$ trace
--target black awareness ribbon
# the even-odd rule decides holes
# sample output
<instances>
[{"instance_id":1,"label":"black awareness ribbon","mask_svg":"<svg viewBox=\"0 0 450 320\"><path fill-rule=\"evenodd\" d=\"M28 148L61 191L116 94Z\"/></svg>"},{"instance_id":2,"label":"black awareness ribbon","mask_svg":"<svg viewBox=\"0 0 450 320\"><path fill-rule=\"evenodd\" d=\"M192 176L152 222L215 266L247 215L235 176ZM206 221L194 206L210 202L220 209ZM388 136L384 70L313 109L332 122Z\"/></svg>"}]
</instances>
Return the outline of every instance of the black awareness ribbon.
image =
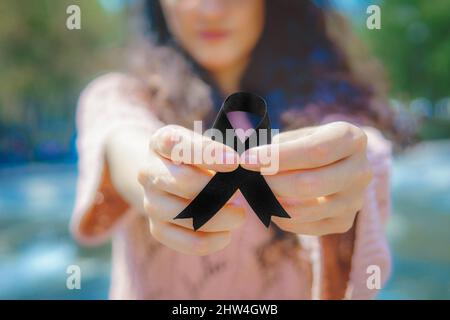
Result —
<instances>
[{"instance_id":1,"label":"black awareness ribbon","mask_svg":"<svg viewBox=\"0 0 450 320\"><path fill-rule=\"evenodd\" d=\"M203 189L182 212L177 215L174 219L178 219L193 218L193 224L194 230L197 230L213 217L226 203L232 196L239 189L253 210L265 226L269 227L272 215L290 219L289 215L278 201L264 178L260 172L247 170L240 166L232 172L217 172ZM256 142L258 146L266 143L271 144L271 127L267 109L267 105L264 99L258 95L246 92L237 92L227 97L223 103L221 108L213 124L213 128L218 129L225 138L227 129L234 129L227 116L227 112L238 111L242 111L254 114L262 118L252 133L243 143L234 132L233 139L225 139L226 144L238 152L247 150L249 147L249 141ZM259 134L261 129L265 129L267 139L260 139L262 135Z\"/></svg>"}]
</instances>

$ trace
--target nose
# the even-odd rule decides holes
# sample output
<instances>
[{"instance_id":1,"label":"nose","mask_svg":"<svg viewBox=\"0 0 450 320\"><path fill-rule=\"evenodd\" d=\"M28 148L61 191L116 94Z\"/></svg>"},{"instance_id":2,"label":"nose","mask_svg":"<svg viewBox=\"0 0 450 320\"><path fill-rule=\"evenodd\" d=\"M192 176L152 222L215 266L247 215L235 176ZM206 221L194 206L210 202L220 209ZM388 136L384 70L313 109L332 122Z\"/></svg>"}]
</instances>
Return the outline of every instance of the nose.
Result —
<instances>
[{"instance_id":1,"label":"nose","mask_svg":"<svg viewBox=\"0 0 450 320\"><path fill-rule=\"evenodd\" d=\"M199 2L198 12L204 17L210 19L218 19L222 18L225 13L226 6L224 2L230 0L204 0Z\"/></svg>"}]
</instances>

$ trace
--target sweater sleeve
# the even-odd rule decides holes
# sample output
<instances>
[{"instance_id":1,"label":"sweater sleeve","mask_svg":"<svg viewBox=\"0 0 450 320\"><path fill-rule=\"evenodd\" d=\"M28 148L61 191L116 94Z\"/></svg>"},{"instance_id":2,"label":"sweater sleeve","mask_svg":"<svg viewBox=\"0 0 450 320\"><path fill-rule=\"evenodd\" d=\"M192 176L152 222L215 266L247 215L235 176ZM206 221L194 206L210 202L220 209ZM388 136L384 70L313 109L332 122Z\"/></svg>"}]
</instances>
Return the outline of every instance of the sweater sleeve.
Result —
<instances>
[{"instance_id":1,"label":"sweater sleeve","mask_svg":"<svg viewBox=\"0 0 450 320\"><path fill-rule=\"evenodd\" d=\"M364 205L358 215L355 233L355 239L348 286L346 294L346 298L351 299L369 299L375 297L378 292L382 289L388 278L391 272L391 256L385 232L385 227L391 211L390 188L390 182L392 155L391 146L390 142L383 137L377 130L370 128L365 128L368 135L368 158L373 170L373 179L366 191Z\"/></svg>"},{"instance_id":2,"label":"sweater sleeve","mask_svg":"<svg viewBox=\"0 0 450 320\"><path fill-rule=\"evenodd\" d=\"M160 124L149 104L145 89L142 83L130 76L118 73L110 73L96 79L85 88L79 99L76 116L78 163L78 176L75 203L70 226L71 232L80 243L87 245L99 244L107 240L112 233L130 213L128 204L115 190L110 179L104 152L106 139L111 132L122 126L146 128L150 130Z\"/></svg>"}]
</instances>

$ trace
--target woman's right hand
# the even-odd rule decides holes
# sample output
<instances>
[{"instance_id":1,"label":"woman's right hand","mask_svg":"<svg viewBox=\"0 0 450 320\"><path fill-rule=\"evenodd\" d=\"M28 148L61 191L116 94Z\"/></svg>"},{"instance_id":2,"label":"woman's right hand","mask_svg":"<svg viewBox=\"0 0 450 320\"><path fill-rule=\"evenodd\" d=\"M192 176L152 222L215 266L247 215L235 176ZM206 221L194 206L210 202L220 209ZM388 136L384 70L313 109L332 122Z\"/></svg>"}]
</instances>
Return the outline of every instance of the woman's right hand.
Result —
<instances>
[{"instance_id":1,"label":"woman's right hand","mask_svg":"<svg viewBox=\"0 0 450 320\"><path fill-rule=\"evenodd\" d=\"M151 233L156 240L169 247L183 253L197 255L206 255L222 249L229 244L231 237L231 231L239 227L243 223L245 215L244 208L229 201L217 214L197 231L193 230L192 219L174 219L195 197L206 185L211 179L215 172L229 172L235 170L239 163L239 156L232 148L183 127L175 125L166 125L155 132L151 137L149 159L145 168L140 171L138 180L144 189L144 209L149 218ZM202 156L200 161L194 157L194 151L216 148L215 159L220 160L213 162ZM186 150L193 150L192 157L184 157L180 162L179 149Z\"/></svg>"}]
</instances>

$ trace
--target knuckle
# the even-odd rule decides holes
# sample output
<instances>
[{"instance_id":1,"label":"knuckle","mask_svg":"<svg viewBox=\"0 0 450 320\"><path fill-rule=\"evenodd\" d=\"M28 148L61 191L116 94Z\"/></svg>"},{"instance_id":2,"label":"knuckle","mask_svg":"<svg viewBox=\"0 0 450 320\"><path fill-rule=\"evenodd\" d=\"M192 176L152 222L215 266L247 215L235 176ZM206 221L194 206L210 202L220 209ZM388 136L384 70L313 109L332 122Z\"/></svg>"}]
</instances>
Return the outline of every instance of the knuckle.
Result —
<instances>
[{"instance_id":1,"label":"knuckle","mask_svg":"<svg viewBox=\"0 0 450 320\"><path fill-rule=\"evenodd\" d=\"M150 230L151 235L158 241L162 243L163 243L162 231L160 227L156 221L155 220L155 219L150 218L149 220L148 218Z\"/></svg>"},{"instance_id":2,"label":"knuckle","mask_svg":"<svg viewBox=\"0 0 450 320\"><path fill-rule=\"evenodd\" d=\"M147 180L146 180L148 188L149 187L153 187L157 189L162 189L162 179L157 175L153 173L149 172L147 174Z\"/></svg>"},{"instance_id":3,"label":"knuckle","mask_svg":"<svg viewBox=\"0 0 450 320\"><path fill-rule=\"evenodd\" d=\"M150 189L163 190L167 192L172 193L179 191L180 192L184 191L186 184L186 179L184 178L185 174L182 172L176 172L172 171L163 174L159 173L154 173L150 172L148 175L147 184L147 188ZM179 171L184 171L183 169Z\"/></svg>"},{"instance_id":4,"label":"knuckle","mask_svg":"<svg viewBox=\"0 0 450 320\"><path fill-rule=\"evenodd\" d=\"M154 205L153 206L153 201L147 200L149 199L144 199L144 209L147 214L151 216L153 216L157 210L156 209Z\"/></svg>"},{"instance_id":5,"label":"knuckle","mask_svg":"<svg viewBox=\"0 0 450 320\"><path fill-rule=\"evenodd\" d=\"M143 169L141 169L138 173L138 178L137 176L138 181L141 185L145 187L146 184L148 179L148 174L147 170Z\"/></svg>"},{"instance_id":6,"label":"knuckle","mask_svg":"<svg viewBox=\"0 0 450 320\"><path fill-rule=\"evenodd\" d=\"M348 143L352 143L356 145L358 147L365 147L367 143L367 136L363 130L357 126L351 123L343 121L338 121L337 125L341 133L342 138Z\"/></svg>"}]
</instances>

